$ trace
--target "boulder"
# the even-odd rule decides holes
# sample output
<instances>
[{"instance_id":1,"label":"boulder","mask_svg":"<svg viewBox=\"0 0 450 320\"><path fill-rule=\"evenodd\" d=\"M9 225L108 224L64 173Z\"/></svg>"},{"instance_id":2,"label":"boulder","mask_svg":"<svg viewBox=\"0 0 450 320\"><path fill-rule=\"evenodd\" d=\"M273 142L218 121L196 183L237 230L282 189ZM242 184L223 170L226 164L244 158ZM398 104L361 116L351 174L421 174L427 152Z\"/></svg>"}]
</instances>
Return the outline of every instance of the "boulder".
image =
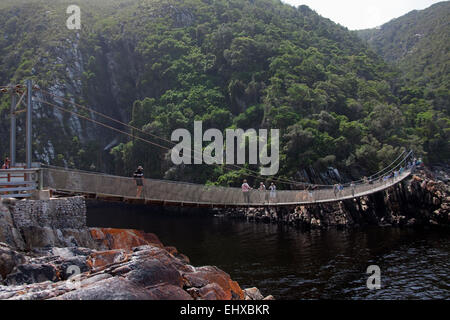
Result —
<instances>
[{"instance_id":1,"label":"boulder","mask_svg":"<svg viewBox=\"0 0 450 320\"><path fill-rule=\"evenodd\" d=\"M59 273L57 269L53 265L49 264L24 264L15 268L13 272L6 277L5 282L7 285L11 285L30 284L43 282L48 281L54 282L60 280Z\"/></svg>"},{"instance_id":2,"label":"boulder","mask_svg":"<svg viewBox=\"0 0 450 320\"><path fill-rule=\"evenodd\" d=\"M141 286L145 287L163 284L169 284L177 286L181 288L183 285L183 280L179 272L175 268L170 265L165 265L160 261L156 259L152 258L145 258L143 259L136 259L128 264L132 271L126 274L127 279Z\"/></svg>"},{"instance_id":3,"label":"boulder","mask_svg":"<svg viewBox=\"0 0 450 320\"><path fill-rule=\"evenodd\" d=\"M252 287L254 288L249 288L244 290L245 298L245 300L263 300L264 298L264 297L256 287Z\"/></svg>"},{"instance_id":4,"label":"boulder","mask_svg":"<svg viewBox=\"0 0 450 320\"><path fill-rule=\"evenodd\" d=\"M128 260L128 256L124 250L120 249L121 250L112 250L97 252L92 253L87 259L87 265L95 271L115 263L119 263Z\"/></svg>"},{"instance_id":5,"label":"boulder","mask_svg":"<svg viewBox=\"0 0 450 320\"><path fill-rule=\"evenodd\" d=\"M122 277L114 277L95 282L85 287L61 295L52 299L61 300L151 300L149 293L144 287L137 286L131 281Z\"/></svg>"},{"instance_id":6,"label":"boulder","mask_svg":"<svg viewBox=\"0 0 450 320\"><path fill-rule=\"evenodd\" d=\"M224 296L225 300L244 300L244 292L235 281L232 281L229 275L216 267L210 266L203 267L195 268L194 272L186 273L182 274L185 279L186 286L191 287L201 288L211 283L215 283L222 288L225 294Z\"/></svg>"},{"instance_id":7,"label":"boulder","mask_svg":"<svg viewBox=\"0 0 450 320\"><path fill-rule=\"evenodd\" d=\"M205 300L229 300L228 296L229 296L223 289L223 288L216 283L211 283L203 287L198 290L198 299Z\"/></svg>"},{"instance_id":8,"label":"boulder","mask_svg":"<svg viewBox=\"0 0 450 320\"><path fill-rule=\"evenodd\" d=\"M193 300L189 293L188 293L178 286L173 285L169 284L164 284L148 289L149 299L152 300Z\"/></svg>"},{"instance_id":9,"label":"boulder","mask_svg":"<svg viewBox=\"0 0 450 320\"><path fill-rule=\"evenodd\" d=\"M21 254L11 249L8 245L4 243L0 243L0 275L2 279L6 278L6 276L12 272L15 267L22 264L26 261L25 257Z\"/></svg>"},{"instance_id":10,"label":"boulder","mask_svg":"<svg viewBox=\"0 0 450 320\"><path fill-rule=\"evenodd\" d=\"M135 247L150 244L157 246L164 247L156 235L143 232L138 230L128 229L100 228L90 228L90 232L91 236L95 241L100 249L122 249L130 251Z\"/></svg>"}]
</instances>

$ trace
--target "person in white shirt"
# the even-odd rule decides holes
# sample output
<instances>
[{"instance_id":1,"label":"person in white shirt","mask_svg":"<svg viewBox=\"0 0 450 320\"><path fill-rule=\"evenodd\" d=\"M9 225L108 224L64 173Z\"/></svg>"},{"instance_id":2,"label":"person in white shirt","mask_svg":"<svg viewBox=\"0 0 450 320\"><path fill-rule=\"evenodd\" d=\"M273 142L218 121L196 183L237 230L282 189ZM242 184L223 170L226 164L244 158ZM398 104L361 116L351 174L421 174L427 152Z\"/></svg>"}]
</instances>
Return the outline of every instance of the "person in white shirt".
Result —
<instances>
[{"instance_id":1,"label":"person in white shirt","mask_svg":"<svg viewBox=\"0 0 450 320\"><path fill-rule=\"evenodd\" d=\"M241 186L244 197L244 201L248 204L250 203L250 193L249 193L252 188L248 185L247 180L244 180L242 186Z\"/></svg>"},{"instance_id":2,"label":"person in white shirt","mask_svg":"<svg viewBox=\"0 0 450 320\"><path fill-rule=\"evenodd\" d=\"M270 186L269 185L270 195L270 199L269 201L273 203L274 202L276 202L276 187L273 182L272 182Z\"/></svg>"}]
</instances>

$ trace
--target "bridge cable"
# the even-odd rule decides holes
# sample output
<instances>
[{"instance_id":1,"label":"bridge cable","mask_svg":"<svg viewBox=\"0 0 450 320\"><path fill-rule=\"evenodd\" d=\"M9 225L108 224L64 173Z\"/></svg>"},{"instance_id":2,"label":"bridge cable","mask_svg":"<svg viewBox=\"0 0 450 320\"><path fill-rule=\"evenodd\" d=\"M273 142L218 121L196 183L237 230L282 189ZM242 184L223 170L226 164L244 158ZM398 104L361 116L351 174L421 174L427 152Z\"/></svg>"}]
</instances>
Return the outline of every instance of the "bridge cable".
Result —
<instances>
[{"instance_id":1,"label":"bridge cable","mask_svg":"<svg viewBox=\"0 0 450 320\"><path fill-rule=\"evenodd\" d=\"M92 109L69 100L53 94L43 89L38 89L49 95L89 111L107 119L140 132L159 139L170 143L176 145L174 142L156 135L147 132L143 130L118 120ZM171 148L166 147L154 142L150 141L129 133L97 121L61 107L39 99L36 100L39 102L44 103L82 118L115 131L140 140L153 145L167 150L171 150ZM285 179L275 178L269 178L268 180L290 185L302 185L310 187L329 187L332 185L325 185L313 184ZM233 164L226 164L241 170L245 170L259 175L257 176L249 174L249 176L261 179L259 173L253 170ZM405 152L404 150L403 153L395 160L391 164L375 174L371 175L371 178L386 170L394 164ZM194 151L194 160L195 158L195 150L187 149L190 151ZM352 182L361 182L363 179Z\"/></svg>"},{"instance_id":2,"label":"bridge cable","mask_svg":"<svg viewBox=\"0 0 450 320\"><path fill-rule=\"evenodd\" d=\"M53 97L61 100L91 112L100 116L129 128L158 139L162 140L171 144L175 146L177 144L172 141L151 133L150 133L126 123L94 110L91 108L78 104L74 102L51 93L45 90L40 89L40 91L44 92ZM271 178L270 180L290 185L296 185L319 186L329 186L327 185L317 185L305 183L287 179L277 178L275 179ZM235 164L226 164L232 166L240 170L245 170L248 172L252 172L253 174L257 174L256 178L261 179L261 177L258 172ZM195 158L195 153L199 154L199 152L188 147L188 151L193 151L194 155L194 159L202 159L200 158ZM249 176L256 177L251 175Z\"/></svg>"},{"instance_id":3,"label":"bridge cable","mask_svg":"<svg viewBox=\"0 0 450 320\"><path fill-rule=\"evenodd\" d=\"M169 143L176 146L176 143L172 141L151 133L145 131L141 129L106 115L86 106L77 103L59 96L51 93L43 89L38 89L55 98L66 102L98 115L102 117L122 125L131 129L161 140ZM312 183L301 182L288 179L279 178L266 179L286 184L298 186L299 185L311 187L328 187L331 185L310 184ZM390 165L372 175L368 177L372 178L385 171L396 163L396 162L406 151L404 150ZM226 164L232 166L240 170L246 170L247 172L251 172L258 175L258 176L249 175L259 179L261 178L258 172L238 165L232 164ZM346 184L363 182L365 180L362 179L353 181ZM195 160L195 154L198 153L196 150L191 150L189 147L188 151L193 151Z\"/></svg>"},{"instance_id":4,"label":"bridge cable","mask_svg":"<svg viewBox=\"0 0 450 320\"><path fill-rule=\"evenodd\" d=\"M38 98L33 99L38 102L43 103L58 109L62 111L70 113L76 116L104 127L108 128L112 130L126 135L130 137L135 138L142 141L158 147L167 150L171 151L171 148L166 147L159 144L151 141L132 134L100 122L75 112L56 105ZM272 180L278 182L286 184L290 184L278 180L276 179L271 178L267 180ZM252 175L250 174L246 174L249 176L256 178L261 179L261 177ZM223 167L229 170L234 170L232 169L225 166ZM220 164L216 164L216 165L220 166ZM242 168L240 169L244 169L246 168Z\"/></svg>"}]
</instances>

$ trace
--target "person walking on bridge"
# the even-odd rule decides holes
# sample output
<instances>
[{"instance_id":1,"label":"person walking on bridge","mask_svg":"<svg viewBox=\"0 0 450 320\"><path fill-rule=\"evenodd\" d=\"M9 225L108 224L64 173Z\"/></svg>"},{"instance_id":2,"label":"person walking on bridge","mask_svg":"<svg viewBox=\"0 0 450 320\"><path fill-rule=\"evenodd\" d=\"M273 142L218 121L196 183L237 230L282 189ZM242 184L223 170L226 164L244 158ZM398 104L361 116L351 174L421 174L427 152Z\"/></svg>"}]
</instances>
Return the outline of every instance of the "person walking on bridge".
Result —
<instances>
[{"instance_id":1,"label":"person walking on bridge","mask_svg":"<svg viewBox=\"0 0 450 320\"><path fill-rule=\"evenodd\" d=\"M261 202L264 204L266 203L266 187L264 183L262 182L260 182L259 190L261 194L260 193L261 198Z\"/></svg>"},{"instance_id":2,"label":"person walking on bridge","mask_svg":"<svg viewBox=\"0 0 450 320\"><path fill-rule=\"evenodd\" d=\"M141 197L142 192L144 184L143 177L144 177L143 168L142 166L138 166L137 170L134 172L133 176L135 180L137 187L137 193L136 197L139 198Z\"/></svg>"},{"instance_id":3,"label":"person walking on bridge","mask_svg":"<svg viewBox=\"0 0 450 320\"><path fill-rule=\"evenodd\" d=\"M244 200L248 205L250 202L250 190L252 189L247 182L248 181L244 179L243 182L242 186L241 186L244 198Z\"/></svg>"},{"instance_id":4,"label":"person walking on bridge","mask_svg":"<svg viewBox=\"0 0 450 320\"><path fill-rule=\"evenodd\" d=\"M355 195L355 183L353 182L351 182L350 186L353 198Z\"/></svg>"}]
</instances>

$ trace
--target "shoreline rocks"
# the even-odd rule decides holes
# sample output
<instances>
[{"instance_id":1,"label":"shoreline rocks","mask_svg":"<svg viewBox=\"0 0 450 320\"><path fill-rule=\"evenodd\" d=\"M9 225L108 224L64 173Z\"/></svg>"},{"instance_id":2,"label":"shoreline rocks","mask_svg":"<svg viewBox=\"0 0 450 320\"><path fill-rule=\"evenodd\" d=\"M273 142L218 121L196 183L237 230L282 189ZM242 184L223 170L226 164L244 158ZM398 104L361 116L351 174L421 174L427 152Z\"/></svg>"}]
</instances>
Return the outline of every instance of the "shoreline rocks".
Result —
<instances>
[{"instance_id":1,"label":"shoreline rocks","mask_svg":"<svg viewBox=\"0 0 450 320\"><path fill-rule=\"evenodd\" d=\"M305 228L326 229L332 227L342 228L372 226L386 227L399 226L431 226L450 227L450 189L448 183L448 177L442 172L438 175L424 168L415 173L411 179L402 182L384 191L356 199L346 200L334 203L272 208L274 207L246 208L232 208L221 210L219 214L229 217L264 223L278 223L290 225L299 228Z\"/></svg>"},{"instance_id":2,"label":"shoreline rocks","mask_svg":"<svg viewBox=\"0 0 450 320\"><path fill-rule=\"evenodd\" d=\"M180 300L232 300L259 299L263 296L253 292L249 295L225 272L214 266L193 267L188 258L173 247L165 247L156 235L137 230L106 228L89 228L85 226L86 212L83 197L46 200L49 203L29 201L25 204L20 201L1 201L0 206L0 299L29 300L53 299L60 300L84 299L88 300L97 299ZM70 219L64 220L64 210L69 210Z\"/></svg>"}]
</instances>

